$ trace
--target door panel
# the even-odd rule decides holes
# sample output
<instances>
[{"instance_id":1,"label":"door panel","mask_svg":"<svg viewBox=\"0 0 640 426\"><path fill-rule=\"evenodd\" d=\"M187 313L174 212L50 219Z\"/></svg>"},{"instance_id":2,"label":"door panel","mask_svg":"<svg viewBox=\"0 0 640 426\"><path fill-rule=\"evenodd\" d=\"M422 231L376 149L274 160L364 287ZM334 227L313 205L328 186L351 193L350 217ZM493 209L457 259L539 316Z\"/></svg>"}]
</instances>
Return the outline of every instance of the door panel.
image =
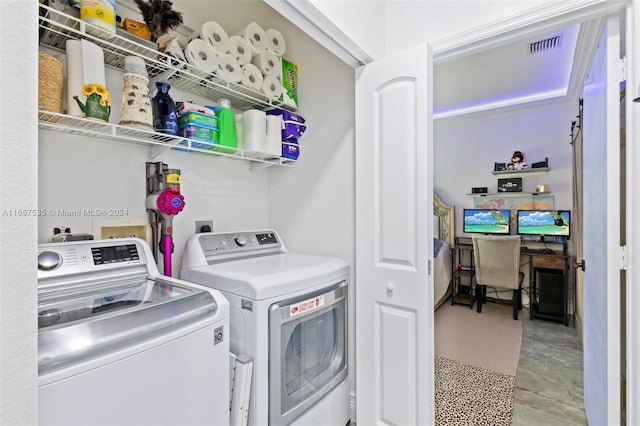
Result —
<instances>
[{"instance_id":1,"label":"door panel","mask_svg":"<svg viewBox=\"0 0 640 426\"><path fill-rule=\"evenodd\" d=\"M427 45L367 65L357 70L356 91L356 308L356 358L357 424L432 424L434 395L433 308L432 278L429 268L433 254L432 231L432 183L429 171L432 153L431 130L431 52Z\"/></svg>"},{"instance_id":2,"label":"door panel","mask_svg":"<svg viewBox=\"0 0 640 426\"><path fill-rule=\"evenodd\" d=\"M620 264L619 259L620 233L620 170L619 166L620 130L620 113L619 102L620 84L619 73L620 44L619 21L617 17L608 18L590 71L591 83L584 88L584 138L583 142L584 182L583 248L586 268L584 274L584 402L589 424L600 425L620 424Z\"/></svg>"}]
</instances>

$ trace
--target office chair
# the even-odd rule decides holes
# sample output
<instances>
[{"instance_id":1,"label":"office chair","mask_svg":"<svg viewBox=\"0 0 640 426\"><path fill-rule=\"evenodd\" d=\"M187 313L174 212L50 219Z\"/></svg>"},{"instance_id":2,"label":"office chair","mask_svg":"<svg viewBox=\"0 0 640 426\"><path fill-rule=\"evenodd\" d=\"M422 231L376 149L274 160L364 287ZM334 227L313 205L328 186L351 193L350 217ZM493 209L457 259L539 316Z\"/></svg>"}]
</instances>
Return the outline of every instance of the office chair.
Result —
<instances>
[{"instance_id":1,"label":"office chair","mask_svg":"<svg viewBox=\"0 0 640 426\"><path fill-rule=\"evenodd\" d=\"M486 286L513 289L513 319L518 320L518 310L522 309L521 289L524 278L524 273L520 271L520 251L521 241L519 236L495 236L476 234L472 235L473 240L476 286L477 313L482 312L482 306L486 301Z\"/></svg>"}]
</instances>

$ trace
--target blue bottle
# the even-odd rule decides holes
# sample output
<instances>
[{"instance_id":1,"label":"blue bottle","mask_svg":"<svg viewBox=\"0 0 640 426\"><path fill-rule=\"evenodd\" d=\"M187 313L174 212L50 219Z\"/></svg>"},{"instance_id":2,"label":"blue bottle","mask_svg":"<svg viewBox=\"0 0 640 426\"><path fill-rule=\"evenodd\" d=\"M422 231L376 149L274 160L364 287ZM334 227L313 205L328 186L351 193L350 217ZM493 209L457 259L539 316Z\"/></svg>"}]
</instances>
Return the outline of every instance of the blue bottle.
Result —
<instances>
[{"instance_id":1,"label":"blue bottle","mask_svg":"<svg viewBox=\"0 0 640 426\"><path fill-rule=\"evenodd\" d=\"M157 93L152 100L153 124L154 130L157 132L173 135L177 135L178 130L177 115L177 111L175 103L168 93L171 85L167 82L156 82Z\"/></svg>"}]
</instances>

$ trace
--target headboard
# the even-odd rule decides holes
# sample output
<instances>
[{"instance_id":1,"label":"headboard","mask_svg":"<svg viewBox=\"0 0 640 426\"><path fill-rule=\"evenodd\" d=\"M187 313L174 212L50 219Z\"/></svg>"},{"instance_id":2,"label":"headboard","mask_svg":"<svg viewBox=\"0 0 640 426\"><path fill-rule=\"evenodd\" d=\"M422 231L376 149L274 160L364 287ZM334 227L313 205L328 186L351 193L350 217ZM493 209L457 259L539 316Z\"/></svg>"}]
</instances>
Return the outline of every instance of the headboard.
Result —
<instances>
[{"instance_id":1,"label":"headboard","mask_svg":"<svg viewBox=\"0 0 640 426\"><path fill-rule=\"evenodd\" d=\"M433 196L434 200L434 237L441 239L451 246L455 246L455 218L454 214L455 208L453 205L449 205L444 202L437 193L434 192Z\"/></svg>"}]
</instances>

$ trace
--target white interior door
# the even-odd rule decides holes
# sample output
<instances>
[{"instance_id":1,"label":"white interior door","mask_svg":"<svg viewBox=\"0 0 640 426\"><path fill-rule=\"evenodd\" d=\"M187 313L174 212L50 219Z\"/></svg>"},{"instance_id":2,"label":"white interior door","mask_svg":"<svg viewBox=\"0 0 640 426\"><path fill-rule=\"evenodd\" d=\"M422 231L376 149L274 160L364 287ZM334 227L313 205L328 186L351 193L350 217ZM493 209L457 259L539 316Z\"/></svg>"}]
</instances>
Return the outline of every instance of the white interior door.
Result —
<instances>
[{"instance_id":1,"label":"white interior door","mask_svg":"<svg viewBox=\"0 0 640 426\"><path fill-rule=\"evenodd\" d=\"M430 172L432 159L431 96L432 54L427 45L365 65L357 70L356 87L356 325L356 384L357 400L356 423L366 425L430 425L434 420L433 281L430 268L433 256L432 225L432 176Z\"/></svg>"},{"instance_id":2,"label":"white interior door","mask_svg":"<svg viewBox=\"0 0 640 426\"><path fill-rule=\"evenodd\" d=\"M615 17L607 19L591 69L590 80L584 91L584 138L583 143L584 177L583 228L585 269L584 274L584 402L589 424L598 425L620 425L620 228L620 102L619 98L621 75L619 19Z\"/></svg>"}]
</instances>

